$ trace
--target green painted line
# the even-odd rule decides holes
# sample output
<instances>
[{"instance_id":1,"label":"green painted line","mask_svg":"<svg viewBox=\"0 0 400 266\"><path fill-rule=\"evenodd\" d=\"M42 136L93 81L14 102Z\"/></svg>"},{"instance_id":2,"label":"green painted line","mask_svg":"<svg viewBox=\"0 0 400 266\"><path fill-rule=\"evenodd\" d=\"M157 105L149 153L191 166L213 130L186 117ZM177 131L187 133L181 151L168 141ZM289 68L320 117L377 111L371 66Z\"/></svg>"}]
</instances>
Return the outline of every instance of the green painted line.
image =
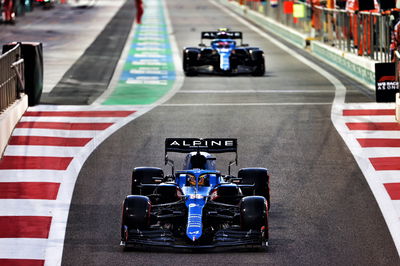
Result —
<instances>
[{"instance_id":1,"label":"green painted line","mask_svg":"<svg viewBox=\"0 0 400 266\"><path fill-rule=\"evenodd\" d=\"M168 35L168 30L164 15L163 4L162 0L149 0L147 3L148 7L142 19L142 24L136 27L130 50L129 51L118 82L114 90L111 94L102 104L107 105L148 105L156 102L169 92L173 87L175 82L176 76L172 50Z\"/></svg>"}]
</instances>

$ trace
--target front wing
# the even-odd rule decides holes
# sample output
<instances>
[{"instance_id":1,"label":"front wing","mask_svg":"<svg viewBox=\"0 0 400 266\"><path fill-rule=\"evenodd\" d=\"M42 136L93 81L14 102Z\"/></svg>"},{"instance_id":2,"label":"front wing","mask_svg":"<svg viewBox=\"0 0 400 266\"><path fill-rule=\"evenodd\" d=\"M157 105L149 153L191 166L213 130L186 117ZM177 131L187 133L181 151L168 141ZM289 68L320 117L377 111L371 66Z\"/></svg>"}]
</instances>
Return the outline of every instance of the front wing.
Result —
<instances>
[{"instance_id":1,"label":"front wing","mask_svg":"<svg viewBox=\"0 0 400 266\"><path fill-rule=\"evenodd\" d=\"M211 57L207 58L200 58L196 66L191 66L199 73L209 74L214 73L223 73L227 72L227 71L221 70L219 66L220 62L218 57ZM245 57L237 58L233 57L230 61L230 68L228 72L232 72L238 74L247 74L252 73L257 66L253 64L249 57Z\"/></svg>"},{"instance_id":2,"label":"front wing","mask_svg":"<svg viewBox=\"0 0 400 266\"><path fill-rule=\"evenodd\" d=\"M221 247L229 247L253 245L267 245L267 243L263 243L262 238L262 232L252 230L246 231L232 230L226 229L224 230L220 230L216 232L212 240L208 242L204 241L194 242L186 241L175 238L171 232L167 230L134 230L127 232L128 236L126 241L122 241L120 245L127 247L147 246L164 247L195 249L205 249Z\"/></svg>"}]
</instances>

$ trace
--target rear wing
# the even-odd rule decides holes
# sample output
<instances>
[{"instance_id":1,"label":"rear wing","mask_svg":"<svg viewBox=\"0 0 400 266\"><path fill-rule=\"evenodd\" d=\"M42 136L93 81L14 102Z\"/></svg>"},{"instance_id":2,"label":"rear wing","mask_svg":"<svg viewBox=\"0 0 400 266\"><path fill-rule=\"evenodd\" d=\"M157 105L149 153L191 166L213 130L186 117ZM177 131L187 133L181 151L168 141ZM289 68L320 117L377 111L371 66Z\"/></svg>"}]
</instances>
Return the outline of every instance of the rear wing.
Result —
<instances>
[{"instance_id":1,"label":"rear wing","mask_svg":"<svg viewBox=\"0 0 400 266\"><path fill-rule=\"evenodd\" d=\"M229 138L230 139L220 138L211 138L207 139L195 138L167 138L165 141L165 153L169 152L188 153L195 151L200 151L216 153L237 152L237 139Z\"/></svg>"},{"instance_id":2,"label":"rear wing","mask_svg":"<svg viewBox=\"0 0 400 266\"><path fill-rule=\"evenodd\" d=\"M206 39L215 39L219 36L217 35L223 33L220 31L207 31L205 32L201 32L201 41L200 45L204 45L203 40ZM223 37L226 39L240 39L241 41L241 45L243 42L243 36L242 32L236 31L225 31L227 32L223 32L225 36Z\"/></svg>"},{"instance_id":3,"label":"rear wing","mask_svg":"<svg viewBox=\"0 0 400 266\"><path fill-rule=\"evenodd\" d=\"M201 39L213 39L217 38L218 33L221 33L221 31L209 31L205 32L201 32ZM242 32L234 31L228 31L224 33L227 39L242 39Z\"/></svg>"},{"instance_id":4,"label":"rear wing","mask_svg":"<svg viewBox=\"0 0 400 266\"><path fill-rule=\"evenodd\" d=\"M235 160L230 162L229 169L230 174L230 165L237 164L237 139L233 138L208 138L204 139L200 138L166 138L165 143L165 164L170 163L172 167L172 171L174 172L173 161L168 158L168 152L187 153L199 151L214 153L222 153L235 152Z\"/></svg>"}]
</instances>

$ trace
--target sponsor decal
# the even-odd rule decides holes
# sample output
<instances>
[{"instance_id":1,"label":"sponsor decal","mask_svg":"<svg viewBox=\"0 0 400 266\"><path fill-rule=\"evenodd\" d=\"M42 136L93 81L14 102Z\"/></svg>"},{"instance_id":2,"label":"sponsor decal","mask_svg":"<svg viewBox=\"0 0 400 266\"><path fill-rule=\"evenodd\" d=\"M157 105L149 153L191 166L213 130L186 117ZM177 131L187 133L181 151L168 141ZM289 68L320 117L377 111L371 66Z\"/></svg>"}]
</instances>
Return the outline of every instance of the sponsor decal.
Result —
<instances>
[{"instance_id":1,"label":"sponsor decal","mask_svg":"<svg viewBox=\"0 0 400 266\"><path fill-rule=\"evenodd\" d=\"M230 138L225 139L219 138L206 139L196 138L167 138L165 141L165 152L180 152L197 151L195 150L204 151L217 153L224 152L237 152L237 139Z\"/></svg>"},{"instance_id":2,"label":"sponsor decal","mask_svg":"<svg viewBox=\"0 0 400 266\"><path fill-rule=\"evenodd\" d=\"M219 31L214 31L212 32L202 32L201 34L201 38L204 39L212 39L217 38L219 34L223 36L223 38L240 39L242 38L242 32L233 32Z\"/></svg>"},{"instance_id":3,"label":"sponsor decal","mask_svg":"<svg viewBox=\"0 0 400 266\"><path fill-rule=\"evenodd\" d=\"M375 80L376 102L395 102L395 95L399 90L399 85L397 80L396 82L396 68L395 63L375 63Z\"/></svg>"},{"instance_id":4,"label":"sponsor decal","mask_svg":"<svg viewBox=\"0 0 400 266\"><path fill-rule=\"evenodd\" d=\"M223 141L225 142L219 141L212 141L208 144L206 141L203 145L201 141L194 141L190 143L190 142L183 141L182 143L177 142L179 141L175 141L171 143L171 146L184 146L189 147L196 146L210 146L210 147L217 146L221 147L222 146L233 146L233 141Z\"/></svg>"},{"instance_id":5,"label":"sponsor decal","mask_svg":"<svg viewBox=\"0 0 400 266\"><path fill-rule=\"evenodd\" d=\"M394 74L389 76L381 76L377 84L377 90L397 90L399 89L398 82L396 82Z\"/></svg>"},{"instance_id":6,"label":"sponsor decal","mask_svg":"<svg viewBox=\"0 0 400 266\"><path fill-rule=\"evenodd\" d=\"M203 199L203 196L200 194L190 194L189 197L191 199ZM190 204L189 207L194 207L194 206L190 206L193 204L194 204L194 203ZM195 204L196 205L195 206L199 206L197 205Z\"/></svg>"},{"instance_id":7,"label":"sponsor decal","mask_svg":"<svg viewBox=\"0 0 400 266\"><path fill-rule=\"evenodd\" d=\"M383 82L387 81L394 82L395 80L395 76L382 76L381 78L380 76L379 82Z\"/></svg>"},{"instance_id":8,"label":"sponsor decal","mask_svg":"<svg viewBox=\"0 0 400 266\"><path fill-rule=\"evenodd\" d=\"M394 90L398 91L399 89L398 82L379 82L377 85L377 90Z\"/></svg>"},{"instance_id":9,"label":"sponsor decal","mask_svg":"<svg viewBox=\"0 0 400 266\"><path fill-rule=\"evenodd\" d=\"M236 141L235 139L172 139L172 142L168 144L170 145L168 146L175 147L194 147L198 146L215 147L235 147Z\"/></svg>"}]
</instances>

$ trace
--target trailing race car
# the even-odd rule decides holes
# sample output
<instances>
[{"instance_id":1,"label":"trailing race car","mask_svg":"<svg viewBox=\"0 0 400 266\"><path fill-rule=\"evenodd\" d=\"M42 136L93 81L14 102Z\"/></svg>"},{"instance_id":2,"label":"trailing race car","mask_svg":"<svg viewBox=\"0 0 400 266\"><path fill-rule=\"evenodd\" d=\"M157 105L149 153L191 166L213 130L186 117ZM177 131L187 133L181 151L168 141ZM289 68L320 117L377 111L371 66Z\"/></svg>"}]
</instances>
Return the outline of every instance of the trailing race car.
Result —
<instances>
[{"instance_id":1,"label":"trailing race car","mask_svg":"<svg viewBox=\"0 0 400 266\"><path fill-rule=\"evenodd\" d=\"M204 32L201 33L201 42L198 47L185 47L183 50L183 69L186 76L192 76L201 73L219 73L226 74L247 73L256 76L263 76L265 72L265 66L264 53L261 49L254 47L250 47L242 42L243 38L242 32L230 31L227 29L219 29L218 31ZM204 39L211 39L210 46L206 46L203 42ZM240 39L240 44L237 44L236 39Z\"/></svg>"},{"instance_id":2,"label":"trailing race car","mask_svg":"<svg viewBox=\"0 0 400 266\"><path fill-rule=\"evenodd\" d=\"M257 246L263 249L268 246L268 212L270 204L268 171L264 168L244 168L239 170L237 177L231 176L231 165L237 164L237 139L166 138L165 143L165 164L172 166L172 175L165 176L162 169L154 167L137 167L133 169L131 195L127 195L123 203L123 207L121 231L121 245L125 247L150 246L161 246L190 249L248 245ZM208 152L217 153L234 152L236 156L229 164L227 176L216 170L216 158ZM186 153L183 170L174 171L174 162L168 158L168 152Z\"/></svg>"}]
</instances>

